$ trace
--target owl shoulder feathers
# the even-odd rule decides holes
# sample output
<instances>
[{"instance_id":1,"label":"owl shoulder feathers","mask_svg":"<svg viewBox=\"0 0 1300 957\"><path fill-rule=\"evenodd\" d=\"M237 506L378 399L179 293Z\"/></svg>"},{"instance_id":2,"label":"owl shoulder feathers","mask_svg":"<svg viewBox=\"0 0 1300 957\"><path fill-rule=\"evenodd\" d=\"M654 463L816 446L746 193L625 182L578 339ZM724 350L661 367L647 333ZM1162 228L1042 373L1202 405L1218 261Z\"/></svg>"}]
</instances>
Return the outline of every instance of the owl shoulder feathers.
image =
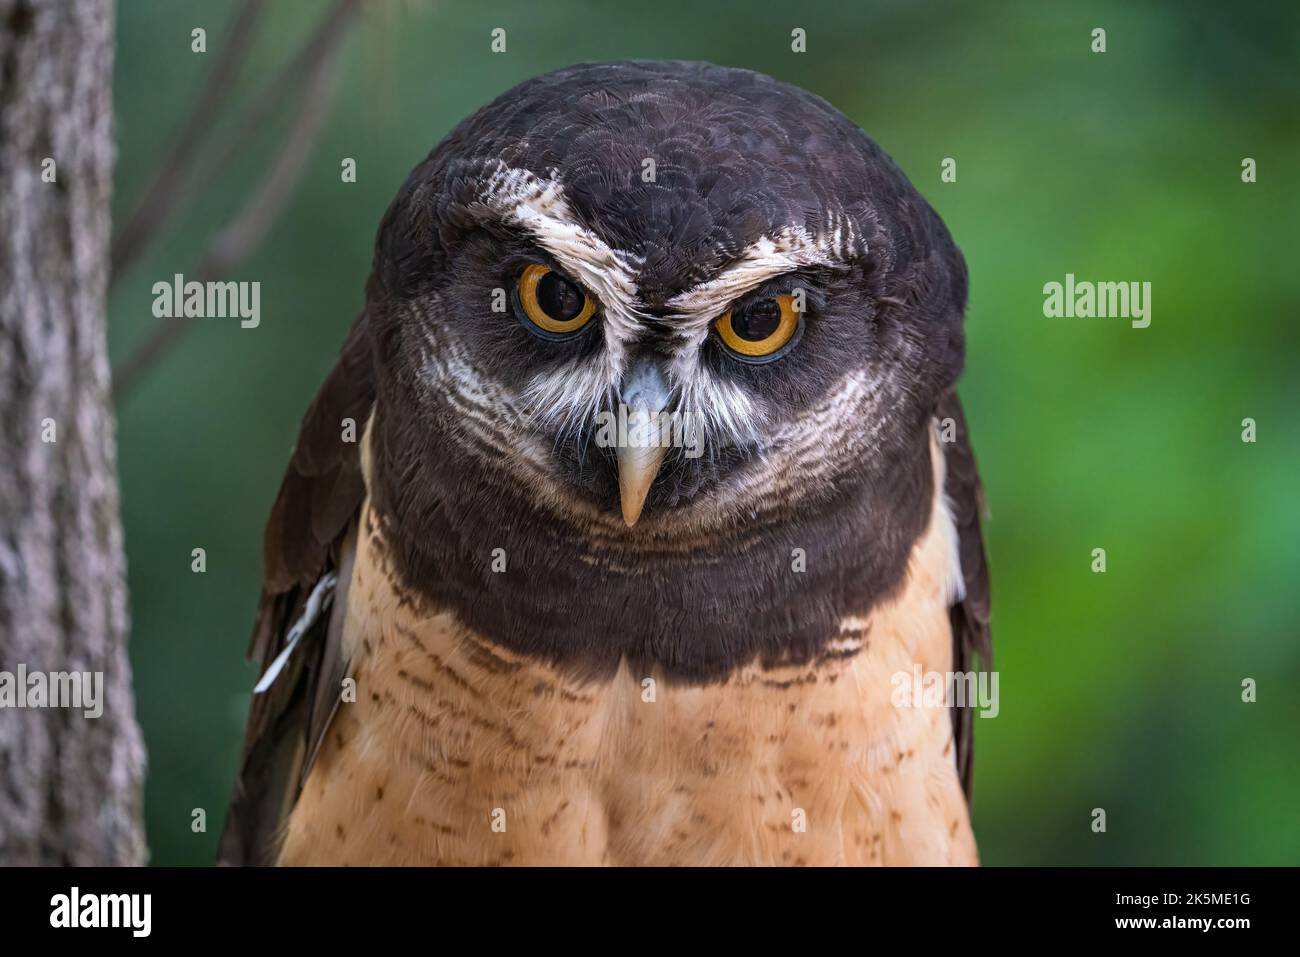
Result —
<instances>
[{"instance_id":1,"label":"owl shoulder feathers","mask_svg":"<svg viewBox=\"0 0 1300 957\"><path fill-rule=\"evenodd\" d=\"M961 404L955 391L950 391L939 402L935 415L941 424L951 419L954 431L953 440L944 442L946 472L945 489L958 538L958 547L964 587L962 596L950 609L954 673L973 670L977 657L984 668L991 667L990 586L980 521L984 506L983 494ZM969 801L973 780L973 707L952 708L958 772Z\"/></svg>"},{"instance_id":2,"label":"owl shoulder feathers","mask_svg":"<svg viewBox=\"0 0 1300 957\"><path fill-rule=\"evenodd\" d=\"M334 592L335 609L341 611L346 601L348 558L356 532L355 520L365 497L359 438L374 404L375 392L365 313L355 322L338 361L304 417L297 442L268 521L264 543L264 582L249 653L264 675L285 649L295 622L308 624L273 682L253 696L234 794L219 848L219 861L224 864L272 864L277 855L283 821L295 803L313 756L340 700L341 684L348 667L340 644L341 614L310 614L308 607L318 583L333 571L339 578Z\"/></svg>"}]
</instances>

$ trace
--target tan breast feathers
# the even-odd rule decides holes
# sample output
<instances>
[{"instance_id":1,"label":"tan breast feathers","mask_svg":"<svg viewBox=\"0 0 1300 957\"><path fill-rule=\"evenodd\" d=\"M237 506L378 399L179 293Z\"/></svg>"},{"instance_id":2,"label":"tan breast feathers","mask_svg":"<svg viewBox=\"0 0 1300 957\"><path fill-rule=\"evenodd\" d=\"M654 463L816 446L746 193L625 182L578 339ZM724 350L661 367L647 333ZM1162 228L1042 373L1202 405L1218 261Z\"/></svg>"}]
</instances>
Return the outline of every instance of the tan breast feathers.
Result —
<instances>
[{"instance_id":1,"label":"tan breast feathers","mask_svg":"<svg viewBox=\"0 0 1300 957\"><path fill-rule=\"evenodd\" d=\"M368 509L359 535L344 634L355 656L356 701L342 704L288 825L282 864L974 864L977 855L955 767L949 711L945 708L901 708L891 704L892 675L951 669L950 603L955 557L952 527L938 495L929 528L914 550L908 582L896 600L862 620L844 620L831 652L821 663L765 670L751 666L720 685L681 687L623 669L610 681L584 685L562 677L550 667L510 654L460 625L450 613L424 615L402 602ZM937 489L943 488L941 457L937 459Z\"/></svg>"}]
</instances>

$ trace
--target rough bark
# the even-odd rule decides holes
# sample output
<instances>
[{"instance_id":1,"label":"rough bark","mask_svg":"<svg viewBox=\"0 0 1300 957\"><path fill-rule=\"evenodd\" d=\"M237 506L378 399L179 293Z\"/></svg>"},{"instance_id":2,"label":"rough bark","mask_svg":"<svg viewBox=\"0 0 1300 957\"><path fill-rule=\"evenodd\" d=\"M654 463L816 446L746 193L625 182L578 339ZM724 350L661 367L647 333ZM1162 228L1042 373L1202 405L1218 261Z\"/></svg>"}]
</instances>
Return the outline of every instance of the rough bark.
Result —
<instances>
[{"instance_id":1,"label":"rough bark","mask_svg":"<svg viewBox=\"0 0 1300 957\"><path fill-rule=\"evenodd\" d=\"M105 327L111 174L114 157L111 97L113 14L111 0L0 0L0 672L100 672L103 676L103 715L93 719L72 708L0 708L0 864L139 864L145 856L141 817L144 752L134 708L126 646L127 610ZM42 182L42 161L54 159L56 182Z\"/></svg>"}]
</instances>

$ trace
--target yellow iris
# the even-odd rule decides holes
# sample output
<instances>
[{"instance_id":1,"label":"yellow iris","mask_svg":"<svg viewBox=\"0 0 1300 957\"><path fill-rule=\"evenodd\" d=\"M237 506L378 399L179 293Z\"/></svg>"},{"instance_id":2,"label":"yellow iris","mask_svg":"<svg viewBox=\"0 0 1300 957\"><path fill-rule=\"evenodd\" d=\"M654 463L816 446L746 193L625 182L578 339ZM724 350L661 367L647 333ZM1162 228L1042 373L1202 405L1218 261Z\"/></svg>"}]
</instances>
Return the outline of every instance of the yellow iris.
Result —
<instances>
[{"instance_id":1,"label":"yellow iris","mask_svg":"<svg viewBox=\"0 0 1300 957\"><path fill-rule=\"evenodd\" d=\"M781 295L746 305L743 310L730 309L716 321L715 326L724 345L739 356L754 359L771 356L790 342L799 326L799 313L794 307L794 295Z\"/></svg>"},{"instance_id":2,"label":"yellow iris","mask_svg":"<svg viewBox=\"0 0 1300 957\"><path fill-rule=\"evenodd\" d=\"M596 311L596 302L576 285L545 265L533 264L526 267L519 280L518 286L519 300L528 319L540 330L551 335L566 335L577 331L587 324Z\"/></svg>"}]
</instances>

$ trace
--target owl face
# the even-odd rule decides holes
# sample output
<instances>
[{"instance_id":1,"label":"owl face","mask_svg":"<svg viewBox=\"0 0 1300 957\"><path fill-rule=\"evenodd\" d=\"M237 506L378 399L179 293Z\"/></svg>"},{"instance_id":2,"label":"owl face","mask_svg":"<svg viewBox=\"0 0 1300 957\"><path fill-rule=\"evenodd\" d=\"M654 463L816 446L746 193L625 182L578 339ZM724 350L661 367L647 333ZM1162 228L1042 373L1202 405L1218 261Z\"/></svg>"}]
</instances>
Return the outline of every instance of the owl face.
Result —
<instances>
[{"instance_id":1,"label":"owl face","mask_svg":"<svg viewBox=\"0 0 1300 957\"><path fill-rule=\"evenodd\" d=\"M369 309L378 320L378 361L390 370L380 407L404 410L379 421L390 452L414 471L437 468L434 460L469 460L542 510L589 525L655 532L744 520L779 510L817 509L915 446L936 400L961 370L965 268L943 225L881 150L836 110L809 94L754 73L699 64L627 63L579 67L544 76L507 93L461 125L410 177L381 227Z\"/></svg>"}]
</instances>

